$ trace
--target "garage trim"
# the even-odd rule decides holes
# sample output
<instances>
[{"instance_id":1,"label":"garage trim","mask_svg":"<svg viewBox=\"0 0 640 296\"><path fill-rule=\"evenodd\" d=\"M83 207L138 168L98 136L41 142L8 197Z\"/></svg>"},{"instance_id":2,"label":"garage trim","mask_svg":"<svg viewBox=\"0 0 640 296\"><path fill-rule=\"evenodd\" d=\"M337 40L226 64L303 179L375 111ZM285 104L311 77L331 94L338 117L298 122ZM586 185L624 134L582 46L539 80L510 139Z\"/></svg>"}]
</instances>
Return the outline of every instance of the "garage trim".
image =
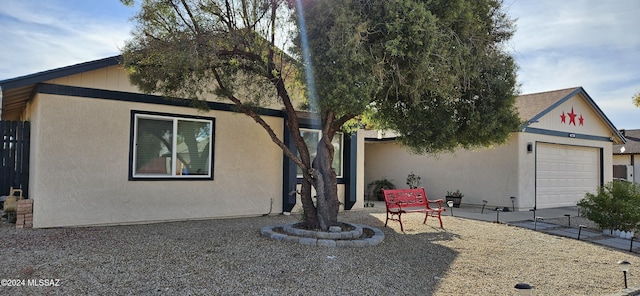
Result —
<instances>
[{"instance_id":1,"label":"garage trim","mask_svg":"<svg viewBox=\"0 0 640 296\"><path fill-rule=\"evenodd\" d=\"M573 133L558 131L544 129L525 127L522 131L528 133L546 135L562 137L566 137L580 139L599 141L609 142L613 142L613 139L608 137L600 136L589 135L585 134Z\"/></svg>"}]
</instances>

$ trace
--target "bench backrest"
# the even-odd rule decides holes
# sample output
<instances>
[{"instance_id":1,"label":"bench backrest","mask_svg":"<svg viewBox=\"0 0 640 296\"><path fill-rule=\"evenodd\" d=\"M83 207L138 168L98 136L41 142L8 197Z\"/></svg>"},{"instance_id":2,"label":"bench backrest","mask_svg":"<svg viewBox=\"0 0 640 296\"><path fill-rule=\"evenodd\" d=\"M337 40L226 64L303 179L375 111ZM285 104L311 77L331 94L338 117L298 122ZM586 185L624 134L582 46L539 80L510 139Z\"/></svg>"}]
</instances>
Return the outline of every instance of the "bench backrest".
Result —
<instances>
[{"instance_id":1,"label":"bench backrest","mask_svg":"<svg viewBox=\"0 0 640 296\"><path fill-rule=\"evenodd\" d=\"M387 209L392 209L402 207L428 207L428 200L424 188L417 188L415 189L383 189L384 196Z\"/></svg>"}]
</instances>

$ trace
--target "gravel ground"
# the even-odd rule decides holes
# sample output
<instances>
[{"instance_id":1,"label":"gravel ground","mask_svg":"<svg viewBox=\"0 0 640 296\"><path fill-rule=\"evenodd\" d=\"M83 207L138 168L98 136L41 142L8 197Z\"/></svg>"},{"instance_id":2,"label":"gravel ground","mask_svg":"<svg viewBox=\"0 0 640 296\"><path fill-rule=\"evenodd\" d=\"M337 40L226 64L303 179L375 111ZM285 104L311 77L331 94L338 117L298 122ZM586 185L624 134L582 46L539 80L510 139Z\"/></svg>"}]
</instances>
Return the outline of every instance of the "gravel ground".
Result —
<instances>
[{"instance_id":1,"label":"gravel ground","mask_svg":"<svg viewBox=\"0 0 640 296\"><path fill-rule=\"evenodd\" d=\"M404 235L397 222L390 221L390 227L384 227L385 213L375 208L339 214L340 220L377 227L385 231L385 240L377 246L365 248L335 248L313 247L270 240L259 235L260 227L295 222L300 216L277 216L104 227L16 230L13 224L1 223L0 232L0 276L3 280L0 291L7 295L63 294L68 295L320 295L517 295L514 285L519 282L526 282L534 286L535 295L601 295L621 291L624 283L616 262L622 260L630 261L629 286L640 284L639 259L637 255L592 244L501 224L444 216L445 231L439 228L436 220L423 225L419 214L406 215ZM7 280L25 279L24 285L53 283L58 286L28 286L6 287ZM24 284L15 280L8 283Z\"/></svg>"}]
</instances>

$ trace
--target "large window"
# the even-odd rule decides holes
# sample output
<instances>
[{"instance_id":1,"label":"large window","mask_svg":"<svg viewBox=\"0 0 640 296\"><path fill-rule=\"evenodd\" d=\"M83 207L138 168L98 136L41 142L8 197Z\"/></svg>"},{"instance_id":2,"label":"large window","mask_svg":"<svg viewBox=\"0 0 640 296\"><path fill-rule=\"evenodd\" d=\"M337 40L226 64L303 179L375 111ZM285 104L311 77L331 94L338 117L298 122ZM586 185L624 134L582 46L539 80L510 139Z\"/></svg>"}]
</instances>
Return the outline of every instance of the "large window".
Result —
<instances>
[{"instance_id":1,"label":"large window","mask_svg":"<svg viewBox=\"0 0 640 296\"><path fill-rule=\"evenodd\" d=\"M155 179L178 178L212 179L212 154L214 122L213 118L178 116L167 114L134 112L132 120L132 153L130 177L134 179Z\"/></svg>"},{"instance_id":2,"label":"large window","mask_svg":"<svg viewBox=\"0 0 640 296\"><path fill-rule=\"evenodd\" d=\"M336 133L332 139L332 143L334 147L334 155L332 165L332 167L336 173L337 177L341 178L343 174L343 161L342 157L343 141L343 133ZM309 150L310 156L312 160L316 157L317 153L317 145L320 140L322 132L318 130L302 129L300 131L303 138ZM298 166L297 173L298 177L302 177L302 171Z\"/></svg>"}]
</instances>

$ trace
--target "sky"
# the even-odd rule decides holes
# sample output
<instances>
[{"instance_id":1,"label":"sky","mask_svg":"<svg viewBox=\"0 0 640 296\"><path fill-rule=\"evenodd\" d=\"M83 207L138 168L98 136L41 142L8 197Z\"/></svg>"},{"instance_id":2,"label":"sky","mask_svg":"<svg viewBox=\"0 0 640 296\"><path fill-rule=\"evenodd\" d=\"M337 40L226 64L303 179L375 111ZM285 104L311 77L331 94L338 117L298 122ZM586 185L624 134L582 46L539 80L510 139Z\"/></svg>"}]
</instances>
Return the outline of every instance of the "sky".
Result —
<instances>
[{"instance_id":1,"label":"sky","mask_svg":"<svg viewBox=\"0 0 640 296\"><path fill-rule=\"evenodd\" d=\"M617 129L640 129L640 109L632 105L632 96L640 91L640 0L504 0L504 6L509 16L516 19L517 32L507 45L507 50L514 56L519 67L518 73L519 91L524 94L582 86ZM8 79L103 58L119 54L135 24L130 20L137 8L124 6L117 0L0 0L0 80Z\"/></svg>"}]
</instances>

